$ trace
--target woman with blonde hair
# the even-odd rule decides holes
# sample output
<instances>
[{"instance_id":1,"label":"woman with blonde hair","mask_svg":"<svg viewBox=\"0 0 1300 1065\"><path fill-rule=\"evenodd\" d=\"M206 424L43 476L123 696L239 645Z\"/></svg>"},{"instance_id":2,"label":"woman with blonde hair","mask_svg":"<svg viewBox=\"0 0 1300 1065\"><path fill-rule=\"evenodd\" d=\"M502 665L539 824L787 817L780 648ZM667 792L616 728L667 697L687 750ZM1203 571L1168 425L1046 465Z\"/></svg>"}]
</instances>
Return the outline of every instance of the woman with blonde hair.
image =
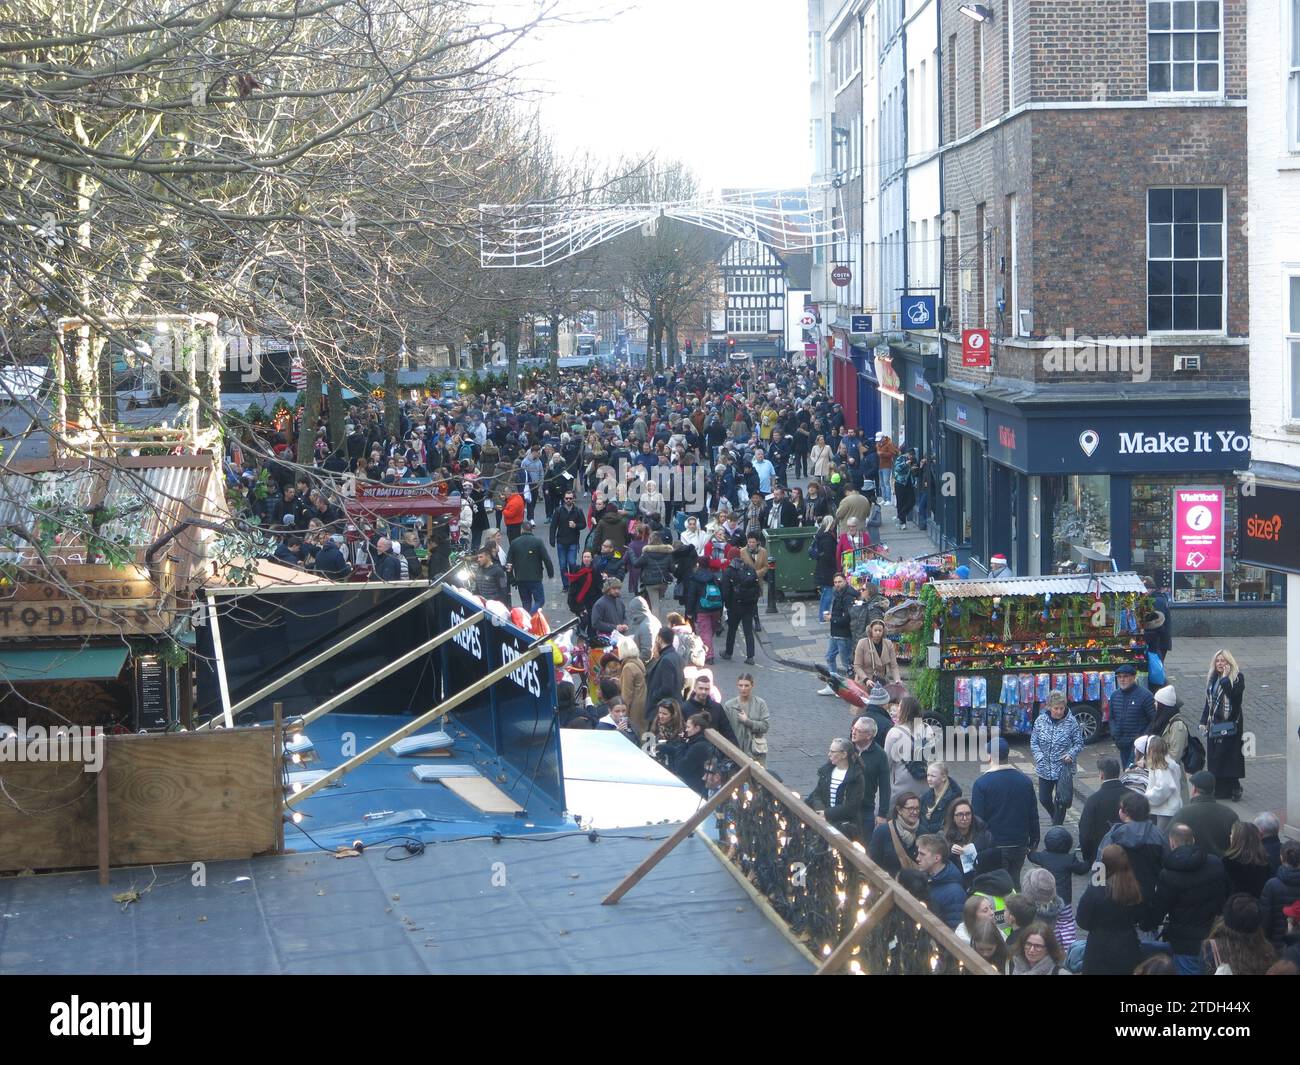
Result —
<instances>
[{"instance_id":1,"label":"woman with blonde hair","mask_svg":"<svg viewBox=\"0 0 1300 1065\"><path fill-rule=\"evenodd\" d=\"M1240 801L1245 768L1242 746L1244 725L1242 707L1245 681L1235 659L1229 651L1221 649L1214 655L1207 680L1206 698L1200 724L1201 730L1206 736L1206 769L1215 776L1215 799Z\"/></svg>"},{"instance_id":2,"label":"woman with blonde hair","mask_svg":"<svg viewBox=\"0 0 1300 1065\"><path fill-rule=\"evenodd\" d=\"M1150 805L1151 815L1155 820L1158 828L1165 832L1182 806L1182 767L1169 757L1168 747L1163 737L1156 735L1148 738L1145 756L1148 778L1145 794Z\"/></svg>"},{"instance_id":3,"label":"woman with blonde hair","mask_svg":"<svg viewBox=\"0 0 1300 1065\"><path fill-rule=\"evenodd\" d=\"M647 732L646 711L647 686L644 667L636 638L628 635L618 636L616 647L617 656L621 664L620 679L622 696L628 710L629 719L639 736Z\"/></svg>"}]
</instances>

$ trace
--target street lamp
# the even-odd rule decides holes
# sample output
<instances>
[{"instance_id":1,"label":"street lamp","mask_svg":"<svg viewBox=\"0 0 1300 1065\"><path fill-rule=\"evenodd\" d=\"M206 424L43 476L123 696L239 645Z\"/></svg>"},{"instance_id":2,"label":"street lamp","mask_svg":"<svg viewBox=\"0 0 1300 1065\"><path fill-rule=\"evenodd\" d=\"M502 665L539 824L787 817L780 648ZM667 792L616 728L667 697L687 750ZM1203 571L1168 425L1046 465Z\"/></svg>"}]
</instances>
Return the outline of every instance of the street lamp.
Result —
<instances>
[{"instance_id":1,"label":"street lamp","mask_svg":"<svg viewBox=\"0 0 1300 1065\"><path fill-rule=\"evenodd\" d=\"M991 8L983 4L964 4L958 10L963 14L977 22L982 23L992 21L994 14Z\"/></svg>"}]
</instances>

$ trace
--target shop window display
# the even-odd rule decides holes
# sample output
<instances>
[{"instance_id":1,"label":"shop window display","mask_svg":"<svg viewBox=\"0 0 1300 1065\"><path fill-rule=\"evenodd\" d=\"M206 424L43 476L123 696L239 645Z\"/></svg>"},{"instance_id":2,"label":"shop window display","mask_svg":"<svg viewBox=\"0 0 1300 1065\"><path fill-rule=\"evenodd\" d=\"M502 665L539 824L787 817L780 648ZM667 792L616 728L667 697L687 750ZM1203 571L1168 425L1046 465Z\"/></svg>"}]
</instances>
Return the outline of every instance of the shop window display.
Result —
<instances>
[{"instance_id":1,"label":"shop window display","mask_svg":"<svg viewBox=\"0 0 1300 1065\"><path fill-rule=\"evenodd\" d=\"M1091 476L1073 475L1052 479L1055 504L1053 519L1053 572L1060 573L1090 569L1093 563L1109 559L1111 555L1110 520L1110 485L1108 476Z\"/></svg>"},{"instance_id":2,"label":"shop window display","mask_svg":"<svg viewBox=\"0 0 1300 1065\"><path fill-rule=\"evenodd\" d=\"M1281 602L1285 580L1280 575L1257 567L1235 563L1237 528L1237 483L1232 477L1157 477L1134 479L1131 491L1130 542L1132 570L1152 579L1159 588L1171 589L1174 603L1251 602ZM1200 573L1174 572L1176 492L1180 489L1201 485L1223 487L1223 568Z\"/></svg>"}]
</instances>

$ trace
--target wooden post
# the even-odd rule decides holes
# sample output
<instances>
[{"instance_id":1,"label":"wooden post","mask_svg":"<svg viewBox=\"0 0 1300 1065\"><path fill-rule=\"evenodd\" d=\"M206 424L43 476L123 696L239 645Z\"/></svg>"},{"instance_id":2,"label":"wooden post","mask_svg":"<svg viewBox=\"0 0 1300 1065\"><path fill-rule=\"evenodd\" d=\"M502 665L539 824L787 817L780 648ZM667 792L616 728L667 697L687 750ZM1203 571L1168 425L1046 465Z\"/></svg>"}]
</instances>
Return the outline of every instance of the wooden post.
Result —
<instances>
[{"instance_id":1,"label":"wooden post","mask_svg":"<svg viewBox=\"0 0 1300 1065\"><path fill-rule=\"evenodd\" d=\"M891 887L871 906L865 917L838 945L830 955L826 956L815 975L836 974L846 964L854 949L859 946L893 907L895 889Z\"/></svg>"},{"instance_id":2,"label":"wooden post","mask_svg":"<svg viewBox=\"0 0 1300 1065\"><path fill-rule=\"evenodd\" d=\"M602 901L602 905L614 905L656 866L683 840L690 835L729 798L734 790L751 779L752 765L743 765L741 769L710 799L702 806L631 873Z\"/></svg>"},{"instance_id":3,"label":"wooden post","mask_svg":"<svg viewBox=\"0 0 1300 1065\"><path fill-rule=\"evenodd\" d=\"M283 707L279 700L272 704L273 718L273 736L272 755L273 759L272 778L274 785L272 796L272 814L275 826L276 852L283 853L285 849L285 836L282 794L283 786L283 754L284 750Z\"/></svg>"},{"instance_id":4,"label":"wooden post","mask_svg":"<svg viewBox=\"0 0 1300 1065\"><path fill-rule=\"evenodd\" d=\"M98 872L100 886L109 886L109 822L108 799L108 780L107 776L109 756L109 744L106 735L101 735L100 740L103 746L102 759L99 771L96 776Z\"/></svg>"},{"instance_id":5,"label":"wooden post","mask_svg":"<svg viewBox=\"0 0 1300 1065\"><path fill-rule=\"evenodd\" d=\"M818 834L864 877L874 890L885 891L893 886L892 878L842 833L836 829L768 771L748 758L734 745L714 730L707 730L705 734L714 747L737 764L750 766L753 781L785 805L801 822ZM893 893L893 903L924 929L931 938L964 964L971 974L996 975L996 970L976 952L970 944L964 942L922 903L906 891Z\"/></svg>"}]
</instances>

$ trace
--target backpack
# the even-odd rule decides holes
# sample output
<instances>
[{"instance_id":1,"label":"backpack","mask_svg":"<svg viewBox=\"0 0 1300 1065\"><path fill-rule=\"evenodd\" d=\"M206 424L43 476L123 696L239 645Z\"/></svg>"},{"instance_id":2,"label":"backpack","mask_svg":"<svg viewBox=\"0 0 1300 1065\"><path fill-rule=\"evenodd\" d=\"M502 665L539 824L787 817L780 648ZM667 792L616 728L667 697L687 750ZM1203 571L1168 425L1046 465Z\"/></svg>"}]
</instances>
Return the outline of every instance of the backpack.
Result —
<instances>
[{"instance_id":1,"label":"backpack","mask_svg":"<svg viewBox=\"0 0 1300 1065\"><path fill-rule=\"evenodd\" d=\"M911 753L913 755L912 759L904 761L903 765L914 781L921 781L926 779L928 768L928 764L924 758L915 758L918 746L916 733L912 732L911 737L912 748ZM923 745L920 753L924 753L924 745Z\"/></svg>"},{"instance_id":2,"label":"backpack","mask_svg":"<svg viewBox=\"0 0 1300 1065\"><path fill-rule=\"evenodd\" d=\"M1186 748L1181 759L1181 764L1186 775L1190 775L1204 769L1206 762L1206 751L1201 739L1188 729L1188 740Z\"/></svg>"},{"instance_id":3,"label":"backpack","mask_svg":"<svg viewBox=\"0 0 1300 1065\"><path fill-rule=\"evenodd\" d=\"M713 611L722 609L724 602L721 590L716 581L710 579L706 584L699 598L698 609L704 611Z\"/></svg>"},{"instance_id":4,"label":"backpack","mask_svg":"<svg viewBox=\"0 0 1300 1065\"><path fill-rule=\"evenodd\" d=\"M743 562L735 568L734 581L734 587L737 604L747 606L757 603L761 597L761 586L757 573L753 567Z\"/></svg>"}]
</instances>

